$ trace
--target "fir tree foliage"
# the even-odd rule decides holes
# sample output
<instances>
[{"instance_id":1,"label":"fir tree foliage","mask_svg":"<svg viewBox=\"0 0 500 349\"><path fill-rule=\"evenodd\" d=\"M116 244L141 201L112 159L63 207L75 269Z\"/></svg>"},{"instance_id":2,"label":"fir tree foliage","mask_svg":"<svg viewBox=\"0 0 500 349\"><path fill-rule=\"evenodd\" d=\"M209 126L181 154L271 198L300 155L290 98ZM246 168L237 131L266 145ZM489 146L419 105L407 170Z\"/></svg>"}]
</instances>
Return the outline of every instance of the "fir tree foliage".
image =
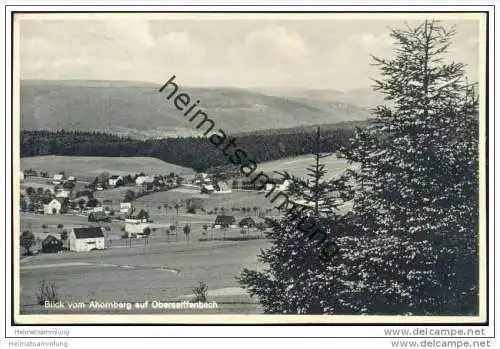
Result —
<instances>
[{"instance_id":1,"label":"fir tree foliage","mask_svg":"<svg viewBox=\"0 0 500 349\"><path fill-rule=\"evenodd\" d=\"M272 247L261 251L258 260L266 266L262 272L244 269L239 279L240 283L253 296L257 296L266 313L301 314L322 314L327 305L335 302L331 291L334 279L327 271L328 266L334 262L337 250L335 226L340 227L343 223L343 216L336 213L338 207L344 200L337 194L345 189L344 179L326 180L327 170L320 160L329 154L321 154L319 147L320 133L318 128L316 146L314 152L314 164L308 168L309 179L303 179L292 176L286 172L282 172L283 178L291 181L287 200L280 205L284 213L284 218L276 220L270 220L273 230L268 236L272 241Z\"/></svg>"},{"instance_id":2,"label":"fir tree foliage","mask_svg":"<svg viewBox=\"0 0 500 349\"><path fill-rule=\"evenodd\" d=\"M289 209L283 219L274 221L271 247L261 252L259 260L264 266L262 271L244 270L239 281L251 295L256 295L267 313L470 315L478 313L478 136L478 98L474 86L465 79L463 64L445 61L454 32L447 30L439 21L428 20L417 26L391 30L396 53L391 59L373 58L381 70L381 78L375 81L375 89L385 94L387 102L373 110L373 125L358 130L353 140L337 154L357 165L338 180L324 180L326 173L320 163L321 154L316 149L316 163L311 170L312 180L293 179L290 193L303 207ZM321 260L321 246L299 225L314 219L330 239L334 238L339 250L334 258ZM343 205L348 199L351 209Z\"/></svg>"},{"instance_id":3,"label":"fir tree foliage","mask_svg":"<svg viewBox=\"0 0 500 349\"><path fill-rule=\"evenodd\" d=\"M444 61L454 31L447 31L438 21L426 21L414 28L393 30L391 34L396 46L396 56L392 59L374 58L382 73L382 78L375 81L375 89L385 94L388 105L375 108L373 125L359 131L350 146L342 152L345 158L360 165L360 169L351 173L356 184L353 210L359 234L355 236L345 236L340 240L341 254L346 259L334 268L333 272L343 273L343 290L335 290L344 294L345 306L371 313L442 314L472 314L477 312L478 234L478 100L474 86L466 81L463 64Z\"/></svg>"}]
</instances>

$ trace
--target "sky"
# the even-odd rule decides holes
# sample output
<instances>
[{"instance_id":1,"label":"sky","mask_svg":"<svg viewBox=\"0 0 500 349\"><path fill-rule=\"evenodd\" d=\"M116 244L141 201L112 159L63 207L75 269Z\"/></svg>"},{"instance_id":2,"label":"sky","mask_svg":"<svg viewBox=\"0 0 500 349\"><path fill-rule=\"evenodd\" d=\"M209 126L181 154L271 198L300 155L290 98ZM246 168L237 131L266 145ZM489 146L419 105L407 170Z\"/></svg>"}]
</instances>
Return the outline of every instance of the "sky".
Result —
<instances>
[{"instance_id":1,"label":"sky","mask_svg":"<svg viewBox=\"0 0 500 349\"><path fill-rule=\"evenodd\" d=\"M86 17L69 19L70 14L60 18L27 17L19 19L19 54L21 79L41 79L126 80L162 83L174 75L179 84L189 86L274 87L347 90L369 87L372 83L371 78L378 78L378 68L372 65L371 55L388 58L393 56L393 44L389 28L398 28L406 25L403 19L371 18L324 17L311 15L294 18L286 15L270 17L260 13L258 17L233 17L229 14L222 17L204 17L193 15L186 17L167 16L153 18L139 15L132 17L97 17L93 19ZM479 21L471 19L448 19L441 22L449 28L454 25L456 33L447 58L467 64L467 73L473 81L478 79ZM411 20L406 22L412 25L420 22Z\"/></svg>"}]
</instances>

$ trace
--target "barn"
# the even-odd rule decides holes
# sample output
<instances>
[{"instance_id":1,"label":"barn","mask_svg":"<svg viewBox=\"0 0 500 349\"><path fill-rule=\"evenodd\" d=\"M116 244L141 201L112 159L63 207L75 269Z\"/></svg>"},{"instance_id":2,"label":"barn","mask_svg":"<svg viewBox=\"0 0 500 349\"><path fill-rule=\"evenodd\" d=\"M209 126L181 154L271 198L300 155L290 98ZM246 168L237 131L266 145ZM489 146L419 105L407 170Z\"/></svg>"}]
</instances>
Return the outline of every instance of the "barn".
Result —
<instances>
[{"instance_id":1,"label":"barn","mask_svg":"<svg viewBox=\"0 0 500 349\"><path fill-rule=\"evenodd\" d=\"M256 226L256 224L254 220L250 217L245 217L247 218L243 218L238 224L240 228L241 227L252 228Z\"/></svg>"},{"instance_id":2,"label":"barn","mask_svg":"<svg viewBox=\"0 0 500 349\"><path fill-rule=\"evenodd\" d=\"M63 248L63 242L52 235L48 235L42 242L42 251L45 253L56 253L62 250Z\"/></svg>"},{"instance_id":3,"label":"barn","mask_svg":"<svg viewBox=\"0 0 500 349\"><path fill-rule=\"evenodd\" d=\"M232 216L220 215L216 217L213 227L216 228L226 228L230 227L234 228L236 223L236 220L234 216Z\"/></svg>"},{"instance_id":4,"label":"barn","mask_svg":"<svg viewBox=\"0 0 500 349\"><path fill-rule=\"evenodd\" d=\"M96 249L100 250L105 248L105 242L104 235L100 227L84 227L82 228L73 228L70 233L69 240L70 250L78 252L89 251Z\"/></svg>"}]
</instances>

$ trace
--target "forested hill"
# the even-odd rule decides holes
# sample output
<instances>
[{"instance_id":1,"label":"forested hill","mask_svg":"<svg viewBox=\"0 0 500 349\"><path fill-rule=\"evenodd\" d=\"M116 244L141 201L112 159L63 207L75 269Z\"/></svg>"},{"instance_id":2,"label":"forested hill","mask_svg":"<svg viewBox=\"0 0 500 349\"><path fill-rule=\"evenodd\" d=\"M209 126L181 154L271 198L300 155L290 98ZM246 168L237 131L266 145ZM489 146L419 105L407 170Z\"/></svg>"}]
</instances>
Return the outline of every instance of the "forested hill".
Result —
<instances>
[{"instance_id":1,"label":"forested hill","mask_svg":"<svg viewBox=\"0 0 500 349\"><path fill-rule=\"evenodd\" d=\"M229 165L228 158L216 147L203 137L170 138L142 140L96 132L68 131L45 131L21 131L21 157L48 155L99 156L118 157L141 156L154 157L173 164L192 168L198 171L202 171L215 167ZM235 144L246 152L250 158L259 162L272 160L311 153L314 143L314 129L301 130L303 131L272 134L250 134L237 136ZM322 151L331 152L346 144L349 138L353 136L354 128L339 127L338 129L329 129L322 132Z\"/></svg>"},{"instance_id":2,"label":"forested hill","mask_svg":"<svg viewBox=\"0 0 500 349\"><path fill-rule=\"evenodd\" d=\"M89 131L98 130L112 134L128 136L139 139L160 138L182 136L196 136L201 135L166 96L168 94L157 92L161 85L140 82L23 80L20 87L21 99L20 107L21 117L21 130L72 130ZM286 127L299 127L323 124L329 124L353 120L358 121L368 119L370 112L366 107L357 105L357 97L350 103L334 100L320 100L302 97L272 96L239 88L219 87L184 87L180 78L176 81L179 86L179 92L186 92L193 100L200 99L199 107L209 115L216 123L217 127L231 133L276 129Z\"/></svg>"}]
</instances>

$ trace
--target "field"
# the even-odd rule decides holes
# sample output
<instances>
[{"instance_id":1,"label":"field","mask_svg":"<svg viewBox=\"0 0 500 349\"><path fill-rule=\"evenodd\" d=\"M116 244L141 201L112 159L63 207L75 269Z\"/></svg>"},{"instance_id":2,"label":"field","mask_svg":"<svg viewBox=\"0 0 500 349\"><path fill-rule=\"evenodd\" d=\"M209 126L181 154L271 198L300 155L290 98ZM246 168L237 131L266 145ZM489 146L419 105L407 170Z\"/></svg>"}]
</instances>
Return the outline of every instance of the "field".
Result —
<instances>
[{"instance_id":1,"label":"field","mask_svg":"<svg viewBox=\"0 0 500 349\"><path fill-rule=\"evenodd\" d=\"M45 171L52 174L63 171L68 175L72 175L76 177L94 178L103 172L109 172L110 174L123 175L144 172L148 174L168 174L171 172L178 174L192 174L194 170L168 163L155 158L145 157L87 157L65 156L38 156L36 157L27 157L21 158L21 169L31 169L39 171Z\"/></svg>"},{"instance_id":2,"label":"field","mask_svg":"<svg viewBox=\"0 0 500 349\"><path fill-rule=\"evenodd\" d=\"M218 309L195 310L199 313L207 312L226 313L259 313L258 304L247 295L239 286L235 278L239 275L243 267L257 268L256 254L268 243L264 240L239 242L185 242L159 243L128 248L117 248L109 250L77 253L68 252L52 255L45 254L29 257L21 262L20 274L21 290L21 314L42 313L49 311L37 304L36 294L41 281L46 280L57 285L60 300L66 302L74 301L87 303L93 300L106 302L119 301L127 301L136 302L148 300L175 301L192 300L193 288L202 280L208 285L208 302L215 301L220 305Z\"/></svg>"},{"instance_id":3,"label":"field","mask_svg":"<svg viewBox=\"0 0 500 349\"><path fill-rule=\"evenodd\" d=\"M264 162L258 164L258 172L262 171L266 173L271 173L274 171L280 171L278 172L286 171L293 175L300 177L306 177L307 172L306 168L314 164L314 159L312 155L304 155L272 161ZM334 155L324 158L320 161L325 164L325 170L327 171L326 178L330 178L338 176L342 171L351 166L343 159L338 158Z\"/></svg>"}]
</instances>

